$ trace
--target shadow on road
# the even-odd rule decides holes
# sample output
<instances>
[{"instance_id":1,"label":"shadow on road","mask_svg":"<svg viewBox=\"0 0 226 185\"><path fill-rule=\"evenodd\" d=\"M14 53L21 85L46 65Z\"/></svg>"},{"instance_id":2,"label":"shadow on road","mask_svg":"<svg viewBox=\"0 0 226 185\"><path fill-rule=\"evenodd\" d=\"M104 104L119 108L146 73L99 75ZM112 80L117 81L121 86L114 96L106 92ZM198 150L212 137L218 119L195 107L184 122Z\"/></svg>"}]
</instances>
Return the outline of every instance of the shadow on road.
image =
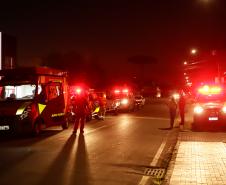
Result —
<instances>
[{"instance_id":1,"label":"shadow on road","mask_svg":"<svg viewBox=\"0 0 226 185\"><path fill-rule=\"evenodd\" d=\"M71 154L76 138L76 134L72 134L67 141L60 152L59 153L54 161L47 171L47 174L43 176L43 178L36 184L39 185L51 185L49 184L60 185L65 184L64 181L65 181L64 177L64 173L71 173L64 170L66 170L66 166Z\"/></svg>"},{"instance_id":2,"label":"shadow on road","mask_svg":"<svg viewBox=\"0 0 226 185\"><path fill-rule=\"evenodd\" d=\"M91 178L89 167L89 163L87 155L85 140L83 135L81 134L80 133L78 141L78 145L77 149L76 156L74 163L74 166L72 170L71 182L70 185L76 185L74 184L83 185L91 185L90 181L89 183L90 176Z\"/></svg>"},{"instance_id":3,"label":"shadow on road","mask_svg":"<svg viewBox=\"0 0 226 185\"><path fill-rule=\"evenodd\" d=\"M34 137L27 135L12 135L0 134L0 146L3 147L21 147L33 145L35 143L39 142L62 132L62 130L44 130L39 136L35 137Z\"/></svg>"}]
</instances>

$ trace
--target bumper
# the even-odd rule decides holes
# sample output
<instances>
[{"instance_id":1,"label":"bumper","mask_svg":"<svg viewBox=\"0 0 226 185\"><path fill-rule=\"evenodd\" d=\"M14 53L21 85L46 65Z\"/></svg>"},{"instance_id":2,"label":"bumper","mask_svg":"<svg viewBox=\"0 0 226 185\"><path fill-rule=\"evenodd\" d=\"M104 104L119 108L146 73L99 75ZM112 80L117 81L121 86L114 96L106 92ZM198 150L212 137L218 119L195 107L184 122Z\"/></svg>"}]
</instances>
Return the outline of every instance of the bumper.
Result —
<instances>
[{"instance_id":1,"label":"bumper","mask_svg":"<svg viewBox=\"0 0 226 185\"><path fill-rule=\"evenodd\" d=\"M201 115L197 115L195 114L193 118L193 124L194 128L206 129L217 130L226 129L226 115L218 114L220 115L207 115L209 114Z\"/></svg>"},{"instance_id":2,"label":"bumper","mask_svg":"<svg viewBox=\"0 0 226 185\"><path fill-rule=\"evenodd\" d=\"M29 119L20 120L17 116L3 116L5 117L0 117L0 134L14 134L23 133L27 133L31 132L32 128L32 125Z\"/></svg>"}]
</instances>

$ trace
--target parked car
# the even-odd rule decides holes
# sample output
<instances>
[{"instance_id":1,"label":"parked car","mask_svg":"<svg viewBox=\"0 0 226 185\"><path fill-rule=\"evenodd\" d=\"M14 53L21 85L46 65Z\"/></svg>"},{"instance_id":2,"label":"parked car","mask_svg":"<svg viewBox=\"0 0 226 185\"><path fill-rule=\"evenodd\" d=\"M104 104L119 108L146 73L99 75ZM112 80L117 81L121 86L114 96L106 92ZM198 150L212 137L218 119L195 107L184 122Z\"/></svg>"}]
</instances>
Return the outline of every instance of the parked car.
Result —
<instances>
[{"instance_id":1,"label":"parked car","mask_svg":"<svg viewBox=\"0 0 226 185\"><path fill-rule=\"evenodd\" d=\"M135 101L136 107L140 108L141 106L142 108L145 104L145 98L141 95L135 95Z\"/></svg>"}]
</instances>

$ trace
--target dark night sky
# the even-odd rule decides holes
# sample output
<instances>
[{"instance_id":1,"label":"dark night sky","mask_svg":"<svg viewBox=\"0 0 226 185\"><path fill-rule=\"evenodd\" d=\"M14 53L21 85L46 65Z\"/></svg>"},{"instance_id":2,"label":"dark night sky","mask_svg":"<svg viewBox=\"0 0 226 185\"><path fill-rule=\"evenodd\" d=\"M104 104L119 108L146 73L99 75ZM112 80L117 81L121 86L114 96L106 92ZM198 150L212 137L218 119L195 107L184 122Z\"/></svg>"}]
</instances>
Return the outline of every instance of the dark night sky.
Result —
<instances>
[{"instance_id":1,"label":"dark night sky","mask_svg":"<svg viewBox=\"0 0 226 185\"><path fill-rule=\"evenodd\" d=\"M128 64L127 60L129 56L140 55L148 55L157 58L159 67L164 67L163 73L167 71L166 77L170 75L174 70L174 66L179 63L192 47L196 47L201 50L218 49L224 49L226 46L226 0L159 0L139 1L133 2L120 0L110 1L99 1L95 0L91 1L42 1L38 0L28 1L21 0L16 3L12 1L1 3L0 10L0 29L4 32L12 34L18 38L18 55L20 63L28 63L35 58L39 58L45 56L54 51L65 52L72 50L76 51L87 57L97 56L104 67L111 66L111 69L118 69L119 73L123 71Z\"/></svg>"}]
</instances>

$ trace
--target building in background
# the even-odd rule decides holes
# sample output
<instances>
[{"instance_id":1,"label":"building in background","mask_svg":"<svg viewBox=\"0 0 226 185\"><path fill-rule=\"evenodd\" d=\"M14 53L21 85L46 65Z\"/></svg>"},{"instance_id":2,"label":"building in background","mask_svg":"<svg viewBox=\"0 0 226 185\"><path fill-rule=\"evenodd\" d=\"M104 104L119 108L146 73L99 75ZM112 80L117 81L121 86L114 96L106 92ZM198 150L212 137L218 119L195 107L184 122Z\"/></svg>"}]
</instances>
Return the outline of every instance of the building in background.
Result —
<instances>
[{"instance_id":1,"label":"building in background","mask_svg":"<svg viewBox=\"0 0 226 185\"><path fill-rule=\"evenodd\" d=\"M16 38L14 37L1 32L0 33L0 69L9 69L14 68L16 67L17 59L17 47Z\"/></svg>"}]
</instances>

